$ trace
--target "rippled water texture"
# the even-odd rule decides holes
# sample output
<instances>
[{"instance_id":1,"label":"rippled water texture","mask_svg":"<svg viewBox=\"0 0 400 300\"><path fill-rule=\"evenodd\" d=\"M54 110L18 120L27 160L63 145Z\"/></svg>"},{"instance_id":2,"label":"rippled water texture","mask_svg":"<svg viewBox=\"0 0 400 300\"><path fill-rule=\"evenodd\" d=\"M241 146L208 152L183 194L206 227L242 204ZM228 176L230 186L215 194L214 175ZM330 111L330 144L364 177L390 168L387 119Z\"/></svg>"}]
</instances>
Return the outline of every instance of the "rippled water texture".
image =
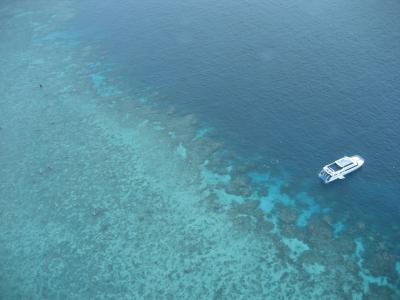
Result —
<instances>
[{"instance_id":1,"label":"rippled water texture","mask_svg":"<svg viewBox=\"0 0 400 300\"><path fill-rule=\"evenodd\" d=\"M0 299L7 299L198 299L399 299L400 292L399 228L390 223L390 234L385 235L378 225L366 223L367 218L354 218L351 210L339 214L338 209L325 198L322 187L308 181L293 182L293 175L277 157L259 158L252 152L239 152L215 122L205 120L201 113L193 113L181 103L173 107L174 98L146 80L125 77L121 62L113 59L105 47L87 40L74 23L79 13L79 4L63 0L50 2L40 1L2 1L0 9ZM363 184L361 172L351 178L355 184ZM399 187L390 182L392 191ZM230 117L220 114L221 119Z\"/></svg>"}]
</instances>

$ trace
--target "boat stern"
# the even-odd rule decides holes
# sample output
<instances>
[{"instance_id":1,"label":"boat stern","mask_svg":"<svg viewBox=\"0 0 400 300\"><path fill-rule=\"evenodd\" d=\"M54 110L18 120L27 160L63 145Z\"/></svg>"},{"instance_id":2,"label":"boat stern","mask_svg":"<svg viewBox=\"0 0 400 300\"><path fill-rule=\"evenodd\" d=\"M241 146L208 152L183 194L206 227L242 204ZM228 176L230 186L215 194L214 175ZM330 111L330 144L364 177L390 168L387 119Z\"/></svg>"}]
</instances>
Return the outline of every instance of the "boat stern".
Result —
<instances>
[{"instance_id":1,"label":"boat stern","mask_svg":"<svg viewBox=\"0 0 400 300\"><path fill-rule=\"evenodd\" d=\"M321 180L326 184L330 182L331 181L331 177L332 177L325 169L324 167L319 173L318 175Z\"/></svg>"},{"instance_id":2,"label":"boat stern","mask_svg":"<svg viewBox=\"0 0 400 300\"><path fill-rule=\"evenodd\" d=\"M365 162L364 158L358 155L355 155L351 157L357 164L357 165L361 167L364 163Z\"/></svg>"}]
</instances>

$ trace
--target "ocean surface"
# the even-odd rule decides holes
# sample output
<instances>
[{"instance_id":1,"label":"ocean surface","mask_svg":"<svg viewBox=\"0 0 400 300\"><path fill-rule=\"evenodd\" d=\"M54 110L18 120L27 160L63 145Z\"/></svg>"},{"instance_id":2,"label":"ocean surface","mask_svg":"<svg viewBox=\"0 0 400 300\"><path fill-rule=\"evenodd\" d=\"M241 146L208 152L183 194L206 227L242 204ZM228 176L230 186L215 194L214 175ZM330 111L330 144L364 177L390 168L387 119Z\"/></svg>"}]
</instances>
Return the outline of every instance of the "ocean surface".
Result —
<instances>
[{"instance_id":1,"label":"ocean surface","mask_svg":"<svg viewBox=\"0 0 400 300\"><path fill-rule=\"evenodd\" d=\"M0 7L0 299L400 299L400 17L400 3L394 0L312 1L299 0L195 1L149 0L87 1L67 0L50 1L2 0ZM365 157L365 167L341 181L324 186L316 177L322 166L343 156L355 154Z\"/></svg>"}]
</instances>

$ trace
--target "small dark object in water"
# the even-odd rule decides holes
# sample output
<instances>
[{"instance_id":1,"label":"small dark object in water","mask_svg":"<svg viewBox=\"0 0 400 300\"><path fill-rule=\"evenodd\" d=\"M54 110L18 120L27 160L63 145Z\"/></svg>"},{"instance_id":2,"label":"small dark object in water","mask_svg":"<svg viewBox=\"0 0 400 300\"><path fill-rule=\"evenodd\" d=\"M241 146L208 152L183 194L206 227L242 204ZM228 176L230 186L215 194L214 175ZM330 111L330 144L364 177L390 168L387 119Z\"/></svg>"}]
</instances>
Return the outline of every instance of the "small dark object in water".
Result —
<instances>
[{"instance_id":1,"label":"small dark object in water","mask_svg":"<svg viewBox=\"0 0 400 300\"><path fill-rule=\"evenodd\" d=\"M38 87L43 88L43 85L41 84L38 85L40 86Z\"/></svg>"}]
</instances>

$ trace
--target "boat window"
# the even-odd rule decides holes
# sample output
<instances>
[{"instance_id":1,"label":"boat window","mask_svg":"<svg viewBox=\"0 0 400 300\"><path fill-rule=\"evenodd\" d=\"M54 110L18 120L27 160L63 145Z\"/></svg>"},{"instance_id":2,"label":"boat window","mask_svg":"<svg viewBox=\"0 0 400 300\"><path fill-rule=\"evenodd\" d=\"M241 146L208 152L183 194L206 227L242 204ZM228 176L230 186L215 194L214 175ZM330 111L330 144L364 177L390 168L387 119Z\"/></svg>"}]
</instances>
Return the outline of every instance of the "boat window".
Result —
<instances>
[{"instance_id":1,"label":"boat window","mask_svg":"<svg viewBox=\"0 0 400 300\"><path fill-rule=\"evenodd\" d=\"M334 171L335 171L335 172L340 170L343 168L341 167L336 163L333 163L328 166L328 167Z\"/></svg>"}]
</instances>

